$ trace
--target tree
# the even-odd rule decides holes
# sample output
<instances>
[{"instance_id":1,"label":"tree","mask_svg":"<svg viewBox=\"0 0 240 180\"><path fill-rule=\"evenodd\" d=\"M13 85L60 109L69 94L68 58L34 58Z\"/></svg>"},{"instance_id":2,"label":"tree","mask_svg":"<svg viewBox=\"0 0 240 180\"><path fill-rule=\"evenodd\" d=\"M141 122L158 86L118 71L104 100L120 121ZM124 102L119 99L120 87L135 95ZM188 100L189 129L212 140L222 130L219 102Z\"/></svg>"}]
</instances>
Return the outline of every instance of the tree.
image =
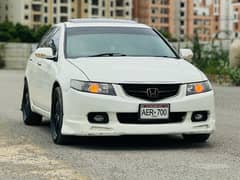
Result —
<instances>
[{"instance_id":1,"label":"tree","mask_svg":"<svg viewBox=\"0 0 240 180\"><path fill-rule=\"evenodd\" d=\"M10 22L2 22L4 23L0 23L0 41L3 42L30 42L28 43L36 42L40 41L41 37L49 30L50 26L43 25L36 29L32 29L27 26L22 25L18 23L16 24L14 24Z\"/></svg>"}]
</instances>

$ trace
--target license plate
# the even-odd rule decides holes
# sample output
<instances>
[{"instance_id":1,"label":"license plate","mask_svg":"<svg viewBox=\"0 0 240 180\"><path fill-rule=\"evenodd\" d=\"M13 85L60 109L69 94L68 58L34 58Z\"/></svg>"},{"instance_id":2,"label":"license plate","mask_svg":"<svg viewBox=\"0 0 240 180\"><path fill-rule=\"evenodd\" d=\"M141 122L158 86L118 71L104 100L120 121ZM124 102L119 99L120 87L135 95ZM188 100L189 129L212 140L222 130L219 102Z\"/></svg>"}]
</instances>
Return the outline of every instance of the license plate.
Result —
<instances>
[{"instance_id":1,"label":"license plate","mask_svg":"<svg viewBox=\"0 0 240 180\"><path fill-rule=\"evenodd\" d=\"M169 113L170 105L168 104L141 104L139 110L140 116L139 114L140 119L146 120L157 119L169 119Z\"/></svg>"}]
</instances>

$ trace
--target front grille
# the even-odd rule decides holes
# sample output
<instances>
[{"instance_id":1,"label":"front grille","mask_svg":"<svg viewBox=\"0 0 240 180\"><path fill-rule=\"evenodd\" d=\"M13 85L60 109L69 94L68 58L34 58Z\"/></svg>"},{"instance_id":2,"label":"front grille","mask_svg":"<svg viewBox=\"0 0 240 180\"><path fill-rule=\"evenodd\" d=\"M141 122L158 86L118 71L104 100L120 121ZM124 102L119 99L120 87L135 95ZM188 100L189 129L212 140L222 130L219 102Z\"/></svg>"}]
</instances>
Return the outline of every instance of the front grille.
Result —
<instances>
[{"instance_id":1,"label":"front grille","mask_svg":"<svg viewBox=\"0 0 240 180\"><path fill-rule=\"evenodd\" d=\"M187 113L185 112L171 112L169 116L169 119L155 120L140 120L138 115L140 114L136 113L117 113L117 117L119 122L125 124L161 124L174 123L178 123L183 122L185 118Z\"/></svg>"},{"instance_id":2,"label":"front grille","mask_svg":"<svg viewBox=\"0 0 240 180\"><path fill-rule=\"evenodd\" d=\"M180 84L122 84L123 89L125 92L127 94L134 97L150 101L156 101L160 100L177 95L178 92L180 87Z\"/></svg>"}]
</instances>

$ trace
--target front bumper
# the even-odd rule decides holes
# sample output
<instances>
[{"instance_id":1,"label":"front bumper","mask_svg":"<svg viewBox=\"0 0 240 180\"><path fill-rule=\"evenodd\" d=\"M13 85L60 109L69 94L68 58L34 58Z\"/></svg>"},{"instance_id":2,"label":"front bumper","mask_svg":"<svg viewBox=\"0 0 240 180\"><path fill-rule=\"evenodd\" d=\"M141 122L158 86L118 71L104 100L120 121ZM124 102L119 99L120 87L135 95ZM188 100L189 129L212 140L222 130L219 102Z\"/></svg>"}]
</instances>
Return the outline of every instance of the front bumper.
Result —
<instances>
[{"instance_id":1,"label":"front bumper","mask_svg":"<svg viewBox=\"0 0 240 180\"><path fill-rule=\"evenodd\" d=\"M67 135L106 136L135 135L181 134L191 134L212 133L215 129L215 120L214 97L213 91L196 95L186 96L186 85L181 85L179 92L176 96L156 102L151 102L128 96L123 90L120 85L113 85L118 96L112 96L93 94L80 92L72 89L63 92L64 116L62 131L62 134ZM183 121L178 123L154 124L124 124L120 123L117 117L117 113L138 113L139 104L144 104L149 103L149 104L158 103L169 103L171 112L186 112L186 115ZM106 124L97 124L89 123L87 116L89 112L105 112L108 114L110 121ZM208 111L209 115L207 121L201 122L192 122L191 117L193 111Z\"/></svg>"}]
</instances>

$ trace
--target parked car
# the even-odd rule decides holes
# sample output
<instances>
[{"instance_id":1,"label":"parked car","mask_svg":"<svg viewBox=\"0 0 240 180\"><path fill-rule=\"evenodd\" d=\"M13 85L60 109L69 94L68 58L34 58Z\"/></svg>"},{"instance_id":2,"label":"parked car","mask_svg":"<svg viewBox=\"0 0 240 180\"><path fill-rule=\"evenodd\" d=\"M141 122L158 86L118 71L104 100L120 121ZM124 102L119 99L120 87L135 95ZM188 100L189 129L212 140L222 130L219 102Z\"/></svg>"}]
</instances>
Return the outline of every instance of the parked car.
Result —
<instances>
[{"instance_id":1,"label":"parked car","mask_svg":"<svg viewBox=\"0 0 240 180\"><path fill-rule=\"evenodd\" d=\"M186 49L180 50L180 56L158 31L148 26L133 21L105 19L74 19L67 22L55 25L47 32L30 57L28 61L25 75L22 105L23 122L27 125L40 125L43 116L49 118L52 138L55 144L65 144L69 135L80 136L107 136L140 135L180 134L187 140L195 142L205 142L215 129L214 93L210 83L204 74L185 59L191 59L193 51Z\"/></svg>"}]
</instances>

